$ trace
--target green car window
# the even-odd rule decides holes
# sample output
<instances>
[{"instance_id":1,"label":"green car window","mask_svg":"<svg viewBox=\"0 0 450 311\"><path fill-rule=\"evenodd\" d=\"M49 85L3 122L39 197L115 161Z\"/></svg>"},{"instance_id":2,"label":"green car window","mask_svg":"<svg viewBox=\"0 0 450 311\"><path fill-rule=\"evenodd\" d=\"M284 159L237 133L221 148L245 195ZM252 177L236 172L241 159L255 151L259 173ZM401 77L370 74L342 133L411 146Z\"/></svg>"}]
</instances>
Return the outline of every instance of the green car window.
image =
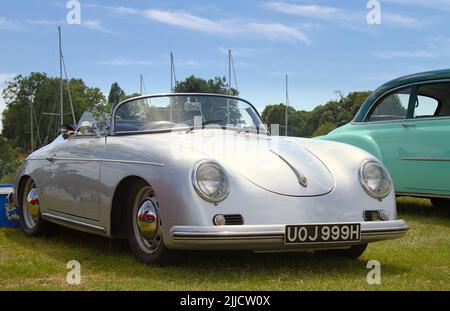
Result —
<instances>
[{"instance_id":1,"label":"green car window","mask_svg":"<svg viewBox=\"0 0 450 311\"><path fill-rule=\"evenodd\" d=\"M446 117L450 117L450 82L443 82L441 83L434 83L419 85L417 88L417 98L416 103L414 109L414 118Z\"/></svg>"},{"instance_id":2,"label":"green car window","mask_svg":"<svg viewBox=\"0 0 450 311\"><path fill-rule=\"evenodd\" d=\"M399 90L386 96L379 101L372 109L367 119L368 122L390 121L395 120L401 120L406 119L410 97L411 92L411 88L407 88L405 89Z\"/></svg>"}]
</instances>

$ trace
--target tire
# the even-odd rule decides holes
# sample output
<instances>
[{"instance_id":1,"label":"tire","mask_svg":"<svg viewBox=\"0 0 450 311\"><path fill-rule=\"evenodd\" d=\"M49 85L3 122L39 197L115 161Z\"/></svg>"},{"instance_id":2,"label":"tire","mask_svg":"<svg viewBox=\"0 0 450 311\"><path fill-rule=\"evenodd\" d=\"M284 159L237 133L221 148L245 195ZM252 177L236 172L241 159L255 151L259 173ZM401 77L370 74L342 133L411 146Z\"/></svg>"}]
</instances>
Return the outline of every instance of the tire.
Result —
<instances>
[{"instance_id":1,"label":"tire","mask_svg":"<svg viewBox=\"0 0 450 311\"><path fill-rule=\"evenodd\" d=\"M433 206L437 208L450 208L450 199L436 198L430 198L430 200Z\"/></svg>"},{"instance_id":2,"label":"tire","mask_svg":"<svg viewBox=\"0 0 450 311\"><path fill-rule=\"evenodd\" d=\"M360 257L364 253L367 248L368 244L359 244L361 245L356 245L351 247L347 249L342 249L322 250L316 251L316 253L333 256L335 257L350 258L355 259Z\"/></svg>"},{"instance_id":3,"label":"tire","mask_svg":"<svg viewBox=\"0 0 450 311\"><path fill-rule=\"evenodd\" d=\"M140 182L133 185L130 195L131 200L127 208L127 229L129 244L134 255L144 264L159 264L161 265L171 263L174 257L173 254L175 252L167 248L164 244L162 232L162 223L159 211L159 205L153 190L149 185L143 182Z\"/></svg>"},{"instance_id":4,"label":"tire","mask_svg":"<svg viewBox=\"0 0 450 311\"><path fill-rule=\"evenodd\" d=\"M48 226L48 222L44 220L41 216L40 208L39 203L39 195L38 190L34 182L30 177L25 182L23 187L19 193L19 207L20 223L22 230L26 236L40 236L44 234Z\"/></svg>"}]
</instances>

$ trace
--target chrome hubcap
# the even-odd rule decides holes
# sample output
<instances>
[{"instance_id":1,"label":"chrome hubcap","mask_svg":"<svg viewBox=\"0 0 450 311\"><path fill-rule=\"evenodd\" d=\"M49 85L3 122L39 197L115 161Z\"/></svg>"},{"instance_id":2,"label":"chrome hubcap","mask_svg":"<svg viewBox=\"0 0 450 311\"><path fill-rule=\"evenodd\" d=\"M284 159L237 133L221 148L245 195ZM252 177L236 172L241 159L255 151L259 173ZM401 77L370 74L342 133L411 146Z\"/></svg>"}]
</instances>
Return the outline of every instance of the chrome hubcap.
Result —
<instances>
[{"instance_id":1,"label":"chrome hubcap","mask_svg":"<svg viewBox=\"0 0 450 311\"><path fill-rule=\"evenodd\" d=\"M40 212L39 198L37 189L35 188L34 188L28 193L27 198L27 208L30 215L35 218L39 216Z\"/></svg>"},{"instance_id":2,"label":"chrome hubcap","mask_svg":"<svg viewBox=\"0 0 450 311\"><path fill-rule=\"evenodd\" d=\"M157 251L162 240L161 227L161 220L158 215L158 203L151 188L149 187L145 187L139 192L136 198L133 213L133 224L135 237L142 251L151 254Z\"/></svg>"},{"instance_id":3,"label":"chrome hubcap","mask_svg":"<svg viewBox=\"0 0 450 311\"><path fill-rule=\"evenodd\" d=\"M158 231L158 220L156 208L154 204L151 200L145 200L141 205L137 213L137 217L136 221L140 233L145 239L150 241L156 238Z\"/></svg>"},{"instance_id":4,"label":"chrome hubcap","mask_svg":"<svg viewBox=\"0 0 450 311\"><path fill-rule=\"evenodd\" d=\"M38 224L40 217L40 207L39 194L37 189L33 181L29 180L24 190L24 196L22 202L23 216L25 224L28 228L33 228Z\"/></svg>"}]
</instances>

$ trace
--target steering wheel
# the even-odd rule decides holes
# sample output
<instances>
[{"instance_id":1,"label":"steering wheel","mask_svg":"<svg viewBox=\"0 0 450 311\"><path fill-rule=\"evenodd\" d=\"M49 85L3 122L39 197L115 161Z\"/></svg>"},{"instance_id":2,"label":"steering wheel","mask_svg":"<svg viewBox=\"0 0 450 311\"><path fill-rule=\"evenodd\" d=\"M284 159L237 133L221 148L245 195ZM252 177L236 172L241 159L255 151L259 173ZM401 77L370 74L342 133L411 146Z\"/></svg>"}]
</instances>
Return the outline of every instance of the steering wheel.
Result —
<instances>
[{"instance_id":1,"label":"steering wheel","mask_svg":"<svg viewBox=\"0 0 450 311\"><path fill-rule=\"evenodd\" d=\"M142 126L137 130L142 131L160 130L169 129L174 127L175 123L168 121L153 121L155 122L150 122Z\"/></svg>"}]
</instances>

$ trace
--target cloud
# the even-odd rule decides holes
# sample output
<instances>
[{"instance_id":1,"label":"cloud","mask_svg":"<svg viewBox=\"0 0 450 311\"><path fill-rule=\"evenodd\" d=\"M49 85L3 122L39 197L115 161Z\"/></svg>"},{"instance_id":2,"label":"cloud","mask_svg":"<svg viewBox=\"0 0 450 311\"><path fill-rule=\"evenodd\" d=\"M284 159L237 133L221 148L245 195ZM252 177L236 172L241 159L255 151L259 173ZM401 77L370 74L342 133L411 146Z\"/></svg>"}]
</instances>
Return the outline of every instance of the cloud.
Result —
<instances>
[{"instance_id":1,"label":"cloud","mask_svg":"<svg viewBox=\"0 0 450 311\"><path fill-rule=\"evenodd\" d=\"M14 20L11 20L5 17L1 17L0 15L0 29L7 30L15 31L19 31L23 30L21 25L18 21Z\"/></svg>"},{"instance_id":2,"label":"cloud","mask_svg":"<svg viewBox=\"0 0 450 311\"><path fill-rule=\"evenodd\" d=\"M387 23L387 24L399 26L407 28L419 28L425 26L426 23L415 18L408 16L400 14L392 13L386 13L382 12L381 18L382 18L381 22L382 24Z\"/></svg>"},{"instance_id":3,"label":"cloud","mask_svg":"<svg viewBox=\"0 0 450 311\"><path fill-rule=\"evenodd\" d=\"M252 57L259 56L270 53L272 51L271 48L260 48L238 47L225 47L221 46L217 48L219 52L227 55L228 54L228 50L231 49L233 54L233 55L241 57Z\"/></svg>"},{"instance_id":4,"label":"cloud","mask_svg":"<svg viewBox=\"0 0 450 311\"><path fill-rule=\"evenodd\" d=\"M139 60L135 60L124 58L115 58L115 59L104 61L99 61L92 64L110 66L149 66L156 65L154 64L156 63L147 61Z\"/></svg>"},{"instance_id":5,"label":"cloud","mask_svg":"<svg viewBox=\"0 0 450 311\"><path fill-rule=\"evenodd\" d=\"M310 44L311 42L307 35L295 28L287 26L277 23L249 23L247 26L250 31L265 37L271 40L290 41L300 41L306 44Z\"/></svg>"},{"instance_id":6,"label":"cloud","mask_svg":"<svg viewBox=\"0 0 450 311\"><path fill-rule=\"evenodd\" d=\"M154 10L147 10L143 12L143 16L153 20L179 27L201 32L212 33L219 33L230 34L234 32L234 25L232 25L227 21L215 21L208 19L196 16L185 12L180 11L170 12L172 11Z\"/></svg>"},{"instance_id":7,"label":"cloud","mask_svg":"<svg viewBox=\"0 0 450 311\"><path fill-rule=\"evenodd\" d=\"M100 21L96 20L85 20L87 21L82 21L81 26L82 26L89 29L105 33L112 34L117 34L117 33L105 27Z\"/></svg>"},{"instance_id":8,"label":"cloud","mask_svg":"<svg viewBox=\"0 0 450 311\"><path fill-rule=\"evenodd\" d=\"M137 10L133 8L125 7L102 7L114 13L125 15L138 15L150 20L155 21L177 27L203 33L214 34L240 36L244 35L249 36L256 36L260 38L265 38L270 40L285 41L294 41L306 43L310 43L308 36L298 29L278 23L245 22L234 19L230 19L214 20L202 17L183 11L172 11L155 9L141 10Z\"/></svg>"},{"instance_id":9,"label":"cloud","mask_svg":"<svg viewBox=\"0 0 450 311\"><path fill-rule=\"evenodd\" d=\"M450 10L450 0L383 0L383 2L391 3L395 4L411 6L417 6L430 8L440 10Z\"/></svg>"},{"instance_id":10,"label":"cloud","mask_svg":"<svg viewBox=\"0 0 450 311\"><path fill-rule=\"evenodd\" d=\"M42 26L55 27L63 24L65 22L62 20L52 20L43 19L39 20L25 20L25 23L29 24Z\"/></svg>"},{"instance_id":11,"label":"cloud","mask_svg":"<svg viewBox=\"0 0 450 311\"><path fill-rule=\"evenodd\" d=\"M415 58L434 58L438 56L429 51L423 50L418 50L416 51L388 51L376 52L375 55L380 58L385 59L401 59L410 58L408 59Z\"/></svg>"},{"instance_id":12,"label":"cloud","mask_svg":"<svg viewBox=\"0 0 450 311\"><path fill-rule=\"evenodd\" d=\"M96 20L82 20L80 25L67 25L70 26L81 26L85 28L105 33L111 34L115 34L117 33L105 27L100 21ZM49 27L55 27L67 24L64 20L57 20L41 19L39 20L25 20L25 23L32 25L42 26Z\"/></svg>"},{"instance_id":13,"label":"cloud","mask_svg":"<svg viewBox=\"0 0 450 311\"><path fill-rule=\"evenodd\" d=\"M295 4L280 2L271 2L264 4L264 7L271 10L276 11L283 13L296 15L301 16L323 18L333 18L336 14L340 13L340 10L334 7L323 6L317 5L307 5Z\"/></svg>"},{"instance_id":14,"label":"cloud","mask_svg":"<svg viewBox=\"0 0 450 311\"><path fill-rule=\"evenodd\" d=\"M339 8L326 6L294 4L283 2L268 2L263 5L264 8L274 11L286 14L312 18L323 20L336 23L353 30L361 30L361 27L367 26L366 19L367 11L356 11L344 10ZM421 20L414 17L401 14L387 12L384 8L382 11L382 24L390 26L397 26L407 28L418 28L427 24Z\"/></svg>"}]
</instances>

